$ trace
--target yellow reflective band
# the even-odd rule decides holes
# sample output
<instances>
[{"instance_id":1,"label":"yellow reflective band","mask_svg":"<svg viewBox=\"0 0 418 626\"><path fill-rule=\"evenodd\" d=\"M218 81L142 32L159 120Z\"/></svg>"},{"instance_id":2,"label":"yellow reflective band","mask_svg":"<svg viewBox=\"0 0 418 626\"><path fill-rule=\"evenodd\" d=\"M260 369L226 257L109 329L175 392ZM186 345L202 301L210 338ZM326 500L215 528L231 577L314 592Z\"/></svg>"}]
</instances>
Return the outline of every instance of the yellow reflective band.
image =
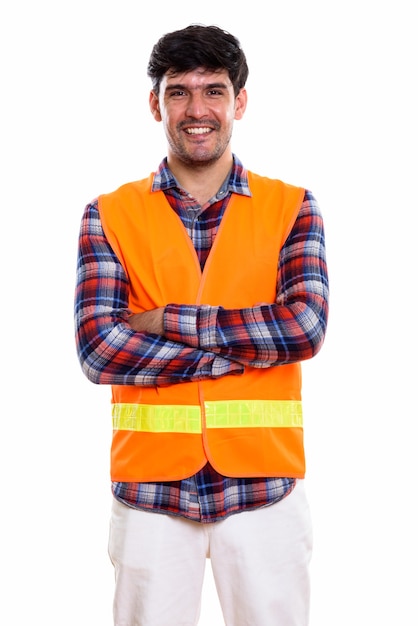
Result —
<instances>
[{"instance_id":1,"label":"yellow reflective band","mask_svg":"<svg viewBox=\"0 0 418 626\"><path fill-rule=\"evenodd\" d=\"M237 400L230 401L205 402L206 424L207 428L239 428L262 427L303 427L302 405L300 401L291 401ZM202 433L200 407L188 405L151 405L120 403L113 405L112 411L113 425L113 430L125 430L147 432L176 432L198 434Z\"/></svg>"},{"instance_id":2,"label":"yellow reflective band","mask_svg":"<svg viewBox=\"0 0 418 626\"><path fill-rule=\"evenodd\" d=\"M222 401L205 403L206 417L207 428L266 427L302 427L303 423L302 409L302 405L300 401L278 401L250 400L248 401L239 400L235 401Z\"/></svg>"},{"instance_id":3,"label":"yellow reflective band","mask_svg":"<svg viewBox=\"0 0 418 626\"><path fill-rule=\"evenodd\" d=\"M138 404L121 403L117 404L113 404L112 410L113 426L113 430L125 430L147 432L158 432L201 433L201 414L199 406L185 405L148 405Z\"/></svg>"}]
</instances>

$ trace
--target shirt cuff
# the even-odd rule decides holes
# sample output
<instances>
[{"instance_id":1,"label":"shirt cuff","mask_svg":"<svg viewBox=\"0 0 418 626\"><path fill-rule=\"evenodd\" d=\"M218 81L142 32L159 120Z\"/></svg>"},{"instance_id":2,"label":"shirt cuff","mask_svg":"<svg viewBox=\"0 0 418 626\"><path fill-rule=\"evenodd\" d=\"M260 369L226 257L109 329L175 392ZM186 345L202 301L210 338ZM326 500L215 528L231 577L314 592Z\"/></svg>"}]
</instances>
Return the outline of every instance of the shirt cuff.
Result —
<instances>
[{"instance_id":1,"label":"shirt cuff","mask_svg":"<svg viewBox=\"0 0 418 626\"><path fill-rule=\"evenodd\" d=\"M199 340L197 328L198 310L199 306L187 305L168 304L165 308L164 315L164 334L167 339L187 345L195 348L199 348Z\"/></svg>"}]
</instances>

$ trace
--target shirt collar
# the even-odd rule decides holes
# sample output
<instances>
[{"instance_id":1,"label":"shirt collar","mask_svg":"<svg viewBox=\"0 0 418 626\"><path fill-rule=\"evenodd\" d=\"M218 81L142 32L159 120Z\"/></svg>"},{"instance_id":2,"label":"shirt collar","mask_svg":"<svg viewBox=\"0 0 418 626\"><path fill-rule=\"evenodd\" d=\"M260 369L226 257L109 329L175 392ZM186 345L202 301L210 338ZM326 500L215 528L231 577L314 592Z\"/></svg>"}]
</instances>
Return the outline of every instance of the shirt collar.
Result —
<instances>
[{"instance_id":1,"label":"shirt collar","mask_svg":"<svg viewBox=\"0 0 418 626\"><path fill-rule=\"evenodd\" d=\"M233 154L233 164L229 176L222 185L218 193L223 196L228 192L246 196L251 196L251 192L249 188L247 171L237 157ZM171 188L181 189L168 166L167 159L165 156L154 175L152 187L152 192L161 191L165 191Z\"/></svg>"}]
</instances>

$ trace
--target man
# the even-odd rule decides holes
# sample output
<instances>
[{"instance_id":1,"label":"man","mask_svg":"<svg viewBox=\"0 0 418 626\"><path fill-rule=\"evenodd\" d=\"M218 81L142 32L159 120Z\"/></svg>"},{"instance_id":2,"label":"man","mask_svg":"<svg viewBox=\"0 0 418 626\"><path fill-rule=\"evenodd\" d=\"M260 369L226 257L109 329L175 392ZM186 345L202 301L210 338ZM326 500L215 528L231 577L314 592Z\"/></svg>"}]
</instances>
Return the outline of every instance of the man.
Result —
<instances>
[{"instance_id":1,"label":"man","mask_svg":"<svg viewBox=\"0 0 418 626\"><path fill-rule=\"evenodd\" d=\"M246 59L237 39L218 27L195 25L163 36L154 47L147 67L152 83L149 104L154 119L163 124L168 146L167 156L153 175L98 198L86 207L80 231L76 307L77 349L84 373L94 383L112 385L113 436L111 457L112 503L109 550L115 571L114 623L118 626L176 626L197 624L206 558L210 559L226 626L304 626L308 625L311 527L303 480L305 473L302 424L300 362L314 356L323 344L327 320L328 287L322 218L311 192L248 172L231 150L232 125L244 115L247 99L245 85L248 74Z\"/></svg>"}]
</instances>

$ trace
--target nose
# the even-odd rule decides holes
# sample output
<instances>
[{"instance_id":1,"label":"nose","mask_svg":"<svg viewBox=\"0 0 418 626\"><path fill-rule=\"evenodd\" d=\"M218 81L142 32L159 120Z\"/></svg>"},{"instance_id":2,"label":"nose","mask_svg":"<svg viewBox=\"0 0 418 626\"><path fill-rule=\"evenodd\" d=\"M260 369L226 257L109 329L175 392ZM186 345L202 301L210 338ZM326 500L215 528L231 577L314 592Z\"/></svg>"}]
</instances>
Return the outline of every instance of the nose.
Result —
<instances>
[{"instance_id":1,"label":"nose","mask_svg":"<svg viewBox=\"0 0 418 626\"><path fill-rule=\"evenodd\" d=\"M197 92L191 92L188 99L186 111L187 116L195 118L199 118L204 117L207 113L207 104L205 100L204 96L201 92L195 91Z\"/></svg>"}]
</instances>

